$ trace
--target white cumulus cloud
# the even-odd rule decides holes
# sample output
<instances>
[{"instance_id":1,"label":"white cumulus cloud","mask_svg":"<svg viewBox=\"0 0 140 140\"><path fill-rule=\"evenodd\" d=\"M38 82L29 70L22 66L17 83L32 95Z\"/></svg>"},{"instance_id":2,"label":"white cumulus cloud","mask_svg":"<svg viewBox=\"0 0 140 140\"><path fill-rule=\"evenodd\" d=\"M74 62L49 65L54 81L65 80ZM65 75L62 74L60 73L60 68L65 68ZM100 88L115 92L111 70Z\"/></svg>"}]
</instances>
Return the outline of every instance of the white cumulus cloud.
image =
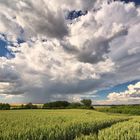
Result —
<instances>
[{"instance_id":1,"label":"white cumulus cloud","mask_svg":"<svg viewBox=\"0 0 140 140\"><path fill-rule=\"evenodd\" d=\"M0 57L0 93L10 97L22 95L23 101L44 102L48 100L62 99L80 99L80 97L89 97L96 91L137 79L140 79L140 43L139 39L140 33L140 8L131 2L127 3L119 1L114 1L110 2L98 0L88 0L66 1L62 0L58 1L54 0L49 1L47 0L39 0L36 2L32 0L12 0L12 4L10 0L1 0L0 3L0 30L1 38L3 37L11 43L7 48L12 52L15 57L10 59L4 57ZM71 10L79 10L88 11L86 15L81 16L69 22L65 17L65 13ZM120 96L125 96L125 94L113 93L108 96L111 100L117 98ZM24 43L18 44L18 39L24 40Z\"/></svg>"},{"instance_id":2,"label":"white cumulus cloud","mask_svg":"<svg viewBox=\"0 0 140 140\"><path fill-rule=\"evenodd\" d=\"M107 100L105 100L97 102L97 103L104 104L131 104L129 103L134 104L139 104L140 102L140 82L135 83L137 84L131 85L133 84L128 85L128 89L122 92L117 92L119 93L115 92L111 93L107 96Z\"/></svg>"}]
</instances>

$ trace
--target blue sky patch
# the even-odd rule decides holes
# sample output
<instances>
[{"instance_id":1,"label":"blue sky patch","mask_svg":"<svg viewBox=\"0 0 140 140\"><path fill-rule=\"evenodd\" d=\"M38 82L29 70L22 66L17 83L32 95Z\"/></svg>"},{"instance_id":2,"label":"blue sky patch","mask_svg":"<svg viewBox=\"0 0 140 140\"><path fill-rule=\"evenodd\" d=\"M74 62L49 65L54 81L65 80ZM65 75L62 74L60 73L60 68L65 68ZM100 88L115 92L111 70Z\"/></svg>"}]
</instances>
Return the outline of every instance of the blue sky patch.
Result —
<instances>
[{"instance_id":1,"label":"blue sky patch","mask_svg":"<svg viewBox=\"0 0 140 140\"><path fill-rule=\"evenodd\" d=\"M99 95L95 98L94 99L102 100L106 99L108 94L114 92L118 92L116 93L122 92L126 90L127 90L128 85L133 84L131 85L135 84L140 81L140 80L133 80L135 81L131 81L121 84L115 86L105 90L101 90L97 92L97 95Z\"/></svg>"},{"instance_id":2,"label":"blue sky patch","mask_svg":"<svg viewBox=\"0 0 140 140\"><path fill-rule=\"evenodd\" d=\"M15 56L10 52L11 51L7 49L8 42L0 39L0 57L4 57L13 58Z\"/></svg>"},{"instance_id":3,"label":"blue sky patch","mask_svg":"<svg viewBox=\"0 0 140 140\"><path fill-rule=\"evenodd\" d=\"M136 6L138 4L139 5L140 4L140 0L121 0L127 2L127 3L130 2L135 2Z\"/></svg>"},{"instance_id":4,"label":"blue sky patch","mask_svg":"<svg viewBox=\"0 0 140 140\"><path fill-rule=\"evenodd\" d=\"M66 19L72 20L79 17L83 15L86 15L87 13L87 11L84 12L80 10L77 11L75 10L71 11L69 11L66 15Z\"/></svg>"}]
</instances>

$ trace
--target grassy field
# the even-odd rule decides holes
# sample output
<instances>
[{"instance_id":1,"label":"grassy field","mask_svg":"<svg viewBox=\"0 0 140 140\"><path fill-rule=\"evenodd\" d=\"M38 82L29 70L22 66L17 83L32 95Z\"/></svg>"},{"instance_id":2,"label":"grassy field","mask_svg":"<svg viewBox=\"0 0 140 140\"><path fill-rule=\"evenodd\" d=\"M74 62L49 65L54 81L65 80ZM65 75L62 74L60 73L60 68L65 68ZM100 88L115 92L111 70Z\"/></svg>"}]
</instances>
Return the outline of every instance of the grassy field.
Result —
<instances>
[{"instance_id":1,"label":"grassy field","mask_svg":"<svg viewBox=\"0 0 140 140\"><path fill-rule=\"evenodd\" d=\"M86 110L72 109L66 110L18 110L0 111L0 140L72 140L76 139L78 140L82 139L105 140L119 140L121 139L116 139L117 135L123 135L123 125L124 127L124 132L131 130L131 128L135 126L133 130L136 135L135 131L136 132L139 132L140 118L140 117L132 117L125 115L120 115L108 114L95 111L91 110ZM110 136L115 138L113 139L108 139ZM129 126L127 131L125 126ZM122 127L122 131L118 131L121 129ZM124 140L126 139L122 139L120 140ZM132 132L131 135L133 134ZM138 140L140 139L135 139Z\"/></svg>"},{"instance_id":2,"label":"grassy field","mask_svg":"<svg viewBox=\"0 0 140 140\"><path fill-rule=\"evenodd\" d=\"M127 114L136 115L140 115L140 105L119 105L115 106L101 106L94 108L98 111L103 112L118 113Z\"/></svg>"}]
</instances>

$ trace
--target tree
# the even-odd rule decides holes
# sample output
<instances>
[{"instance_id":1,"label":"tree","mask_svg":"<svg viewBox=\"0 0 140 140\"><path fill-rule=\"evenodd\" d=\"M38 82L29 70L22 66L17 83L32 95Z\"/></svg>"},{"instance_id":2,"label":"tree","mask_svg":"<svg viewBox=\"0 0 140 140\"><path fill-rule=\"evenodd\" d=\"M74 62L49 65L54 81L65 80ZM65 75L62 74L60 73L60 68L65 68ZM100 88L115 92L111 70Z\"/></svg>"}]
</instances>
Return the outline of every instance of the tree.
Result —
<instances>
[{"instance_id":1,"label":"tree","mask_svg":"<svg viewBox=\"0 0 140 140\"><path fill-rule=\"evenodd\" d=\"M81 108L82 104L78 102L72 102L74 103L69 103L71 104L67 107L70 108Z\"/></svg>"},{"instance_id":2,"label":"tree","mask_svg":"<svg viewBox=\"0 0 140 140\"><path fill-rule=\"evenodd\" d=\"M53 102L45 103L43 106L43 108L51 108L49 109L54 108L65 108L69 106L71 104L69 102L65 101L57 101Z\"/></svg>"},{"instance_id":3,"label":"tree","mask_svg":"<svg viewBox=\"0 0 140 140\"><path fill-rule=\"evenodd\" d=\"M86 106L89 107L90 107L92 103L91 99L85 99L81 100L81 103Z\"/></svg>"},{"instance_id":4,"label":"tree","mask_svg":"<svg viewBox=\"0 0 140 140\"><path fill-rule=\"evenodd\" d=\"M0 103L0 110L9 110L10 109L10 105L6 103L7 104L3 103Z\"/></svg>"},{"instance_id":5,"label":"tree","mask_svg":"<svg viewBox=\"0 0 140 140\"><path fill-rule=\"evenodd\" d=\"M29 103L25 105L23 105L21 106L25 109L37 109L37 105L33 105L32 103Z\"/></svg>"}]
</instances>

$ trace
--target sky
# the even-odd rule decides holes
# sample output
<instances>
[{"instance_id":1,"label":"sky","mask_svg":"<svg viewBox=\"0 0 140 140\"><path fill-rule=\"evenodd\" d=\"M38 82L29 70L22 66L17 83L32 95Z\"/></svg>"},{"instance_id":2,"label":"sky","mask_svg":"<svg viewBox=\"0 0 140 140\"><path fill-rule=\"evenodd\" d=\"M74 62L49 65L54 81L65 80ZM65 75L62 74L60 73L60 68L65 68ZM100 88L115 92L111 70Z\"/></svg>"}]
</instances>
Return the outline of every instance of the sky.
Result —
<instances>
[{"instance_id":1,"label":"sky","mask_svg":"<svg viewBox=\"0 0 140 140\"><path fill-rule=\"evenodd\" d=\"M139 38L140 34L140 4L139 0L132 1L106 0L68 0L39 0L35 2L34 0L7 0L0 0L0 82L0 102L15 103L26 103L30 102L37 103L42 103L59 100L66 100L72 102L78 102L82 99L92 99L94 104L140 104L140 42Z\"/></svg>"}]
</instances>

